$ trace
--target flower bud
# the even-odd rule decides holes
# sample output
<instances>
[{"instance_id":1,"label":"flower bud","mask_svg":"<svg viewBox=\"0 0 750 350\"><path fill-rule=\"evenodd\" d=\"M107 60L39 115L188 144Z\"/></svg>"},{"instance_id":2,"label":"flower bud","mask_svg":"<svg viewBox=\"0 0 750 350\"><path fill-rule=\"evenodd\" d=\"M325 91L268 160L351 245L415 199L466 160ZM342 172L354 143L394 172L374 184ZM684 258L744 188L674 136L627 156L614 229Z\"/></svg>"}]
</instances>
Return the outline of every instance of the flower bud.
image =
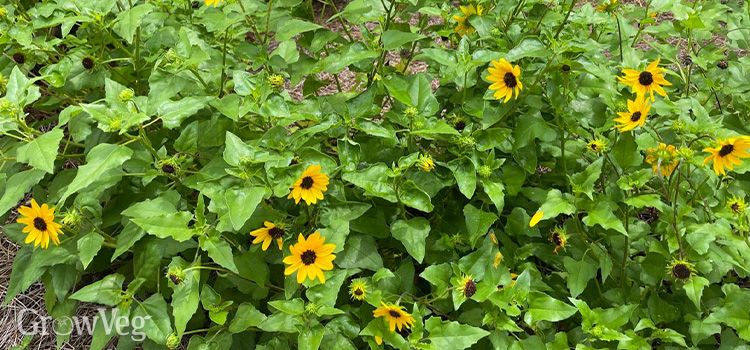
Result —
<instances>
[{"instance_id":1,"label":"flower bud","mask_svg":"<svg viewBox=\"0 0 750 350\"><path fill-rule=\"evenodd\" d=\"M176 335L175 333L171 333L167 338L166 343L167 348L171 350L176 349L178 348L181 342L181 338Z\"/></svg>"},{"instance_id":2,"label":"flower bud","mask_svg":"<svg viewBox=\"0 0 750 350\"><path fill-rule=\"evenodd\" d=\"M489 166L485 165L481 165L477 171L480 177L485 178L487 178L491 176L492 174L492 170Z\"/></svg>"},{"instance_id":3,"label":"flower bud","mask_svg":"<svg viewBox=\"0 0 750 350\"><path fill-rule=\"evenodd\" d=\"M284 77L278 74L273 74L269 76L268 75L267 79L272 88L277 89L283 86L284 84Z\"/></svg>"},{"instance_id":4,"label":"flower bud","mask_svg":"<svg viewBox=\"0 0 750 350\"><path fill-rule=\"evenodd\" d=\"M134 98L135 94L133 90L128 88L129 89L126 89L122 90L118 96L119 101L123 103L126 103L130 101Z\"/></svg>"}]
</instances>

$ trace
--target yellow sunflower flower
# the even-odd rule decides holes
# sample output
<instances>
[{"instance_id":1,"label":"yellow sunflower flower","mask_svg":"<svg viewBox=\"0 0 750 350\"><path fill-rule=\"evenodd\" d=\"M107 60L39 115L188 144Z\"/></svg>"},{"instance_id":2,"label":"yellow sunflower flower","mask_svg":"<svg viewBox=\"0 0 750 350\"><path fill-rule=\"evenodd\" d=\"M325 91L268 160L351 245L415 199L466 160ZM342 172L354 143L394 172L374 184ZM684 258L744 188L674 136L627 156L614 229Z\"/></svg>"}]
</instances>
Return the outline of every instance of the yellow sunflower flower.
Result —
<instances>
[{"instance_id":1,"label":"yellow sunflower flower","mask_svg":"<svg viewBox=\"0 0 750 350\"><path fill-rule=\"evenodd\" d=\"M470 4L466 7L460 5L460 9L464 16L454 15L453 18L458 24L455 28L455 32L462 36L466 34L472 35L475 31L475 28L468 22L470 16L474 15L481 16L484 10L482 5L474 6L474 4Z\"/></svg>"},{"instance_id":2,"label":"yellow sunflower flower","mask_svg":"<svg viewBox=\"0 0 750 350\"><path fill-rule=\"evenodd\" d=\"M507 102L513 95L514 90L515 92L515 97L517 100L519 92L523 89L523 85L519 79L521 71L518 65L514 67L502 57L499 61L491 61L493 67L488 67L488 73L487 80L494 83L488 87L492 90L496 90L493 95L495 99L500 99L504 98L503 102Z\"/></svg>"},{"instance_id":3,"label":"yellow sunflower flower","mask_svg":"<svg viewBox=\"0 0 750 350\"><path fill-rule=\"evenodd\" d=\"M750 157L750 153L746 152L750 146L750 137L744 136L734 137L725 140L721 139L717 139L718 145L717 147L709 147L704 149L705 152L712 153L704 161L703 165L705 165L709 162L713 161L713 169L717 175L726 175L726 169L733 170L735 165L741 165L742 163L741 159Z\"/></svg>"},{"instance_id":4,"label":"yellow sunflower flower","mask_svg":"<svg viewBox=\"0 0 750 350\"><path fill-rule=\"evenodd\" d=\"M696 270L694 265L686 260L678 259L674 259L666 266L666 272L676 279L681 280L686 280L696 274Z\"/></svg>"},{"instance_id":5,"label":"yellow sunflower flower","mask_svg":"<svg viewBox=\"0 0 750 350\"><path fill-rule=\"evenodd\" d=\"M603 153L606 149L606 145L602 140L597 138L592 140L587 143L587 149L594 153L599 154Z\"/></svg>"},{"instance_id":6,"label":"yellow sunflower flower","mask_svg":"<svg viewBox=\"0 0 750 350\"><path fill-rule=\"evenodd\" d=\"M289 199L294 198L296 204L300 203L300 199L305 201L307 205L314 204L319 200L324 199L323 192L327 191L327 186L329 183L329 179L326 174L320 172L322 167L319 165L311 165L306 169L298 180L294 184L291 188L291 191L287 198Z\"/></svg>"},{"instance_id":7,"label":"yellow sunflower flower","mask_svg":"<svg viewBox=\"0 0 750 350\"><path fill-rule=\"evenodd\" d=\"M349 287L349 293L352 299L360 301L364 300L368 292L368 287L366 283L361 279L353 280Z\"/></svg>"},{"instance_id":8,"label":"yellow sunflower flower","mask_svg":"<svg viewBox=\"0 0 750 350\"><path fill-rule=\"evenodd\" d=\"M401 331L403 326L410 330L415 320L412 315L406 312L400 305L388 304L381 302L382 306L377 308L373 313L374 317L385 317L385 318L389 324L390 331L394 331L397 325L399 331Z\"/></svg>"},{"instance_id":9,"label":"yellow sunflower flower","mask_svg":"<svg viewBox=\"0 0 750 350\"><path fill-rule=\"evenodd\" d=\"M435 163L430 155L420 155L418 160L417 163L419 167L422 171L428 172L432 171L435 167Z\"/></svg>"},{"instance_id":10,"label":"yellow sunflower flower","mask_svg":"<svg viewBox=\"0 0 750 350\"><path fill-rule=\"evenodd\" d=\"M258 244L262 242L262 250L266 251L269 246L274 239L277 242L279 249L282 250L283 244L283 237L285 233L284 227L278 226L271 222L265 221L264 224L265 227L249 232L252 236L257 237L253 240L252 244Z\"/></svg>"},{"instance_id":11,"label":"yellow sunflower flower","mask_svg":"<svg viewBox=\"0 0 750 350\"><path fill-rule=\"evenodd\" d=\"M466 298L470 298L476 293L477 289L476 282L471 275L464 275L460 281L460 285L457 287L457 291L461 294Z\"/></svg>"},{"instance_id":12,"label":"yellow sunflower flower","mask_svg":"<svg viewBox=\"0 0 750 350\"><path fill-rule=\"evenodd\" d=\"M519 275L514 273L511 273L511 283L509 285L510 288L513 288L515 286L516 280Z\"/></svg>"},{"instance_id":13,"label":"yellow sunflower flower","mask_svg":"<svg viewBox=\"0 0 750 350\"><path fill-rule=\"evenodd\" d=\"M332 262L337 256L332 254L336 247L334 244L324 244L326 237L321 237L320 233L315 232L306 239L300 233L298 237L298 242L290 247L291 255L284 258L283 262L289 266L284 270L285 275L290 275L297 270L297 282L301 284L308 278L311 280L318 278L321 283L325 284L325 277L323 271L333 270Z\"/></svg>"},{"instance_id":14,"label":"yellow sunflower flower","mask_svg":"<svg viewBox=\"0 0 750 350\"><path fill-rule=\"evenodd\" d=\"M679 162L675 146L662 143L655 149L650 147L646 151L647 154L645 159L646 163L652 165L654 175L660 173L665 177L670 177ZM661 165L659 165L659 161L661 161Z\"/></svg>"},{"instance_id":15,"label":"yellow sunflower flower","mask_svg":"<svg viewBox=\"0 0 750 350\"><path fill-rule=\"evenodd\" d=\"M551 233L550 242L553 242L556 246L554 249L554 253L557 254L560 248L564 248L568 240L567 234L563 228L558 226Z\"/></svg>"},{"instance_id":16,"label":"yellow sunflower flower","mask_svg":"<svg viewBox=\"0 0 750 350\"><path fill-rule=\"evenodd\" d=\"M42 204L41 208L33 198L31 201L31 207L22 206L17 210L22 217L17 220L18 223L26 225L22 230L23 233L28 233L24 243L29 243L34 242L34 246L40 246L45 249L48 248L50 240L56 245L60 244L59 235L63 234L60 224L54 222L55 216L54 214L55 208L51 208L46 204Z\"/></svg>"},{"instance_id":17,"label":"yellow sunflower flower","mask_svg":"<svg viewBox=\"0 0 750 350\"><path fill-rule=\"evenodd\" d=\"M727 209L732 213L736 215L740 215L744 213L747 208L747 204L744 199L739 197L733 196L727 203Z\"/></svg>"},{"instance_id":18,"label":"yellow sunflower flower","mask_svg":"<svg viewBox=\"0 0 750 350\"><path fill-rule=\"evenodd\" d=\"M225 0L204 0L205 5L208 6L212 6L216 7Z\"/></svg>"},{"instance_id":19,"label":"yellow sunflower flower","mask_svg":"<svg viewBox=\"0 0 750 350\"><path fill-rule=\"evenodd\" d=\"M663 74L667 70L665 69L657 67L661 59L657 59L647 66L646 70L641 72L631 69L625 69L621 72L626 76L622 77L618 77L619 82L632 87L632 91L637 95L645 96L647 93L650 94L651 101L654 102L654 90L661 96L666 97L666 92L662 86L668 86L673 85L665 79Z\"/></svg>"},{"instance_id":20,"label":"yellow sunflower flower","mask_svg":"<svg viewBox=\"0 0 750 350\"><path fill-rule=\"evenodd\" d=\"M615 123L620 123L614 126L619 129L620 132L626 132L634 129L637 127L641 127L644 125L651 107L650 103L648 103L643 95L638 95L635 100L627 100L627 104L628 112L618 112L619 118L614 119Z\"/></svg>"},{"instance_id":21,"label":"yellow sunflower flower","mask_svg":"<svg viewBox=\"0 0 750 350\"><path fill-rule=\"evenodd\" d=\"M618 0L605 0L598 5L596 9L599 12L611 12L616 8Z\"/></svg>"}]
</instances>

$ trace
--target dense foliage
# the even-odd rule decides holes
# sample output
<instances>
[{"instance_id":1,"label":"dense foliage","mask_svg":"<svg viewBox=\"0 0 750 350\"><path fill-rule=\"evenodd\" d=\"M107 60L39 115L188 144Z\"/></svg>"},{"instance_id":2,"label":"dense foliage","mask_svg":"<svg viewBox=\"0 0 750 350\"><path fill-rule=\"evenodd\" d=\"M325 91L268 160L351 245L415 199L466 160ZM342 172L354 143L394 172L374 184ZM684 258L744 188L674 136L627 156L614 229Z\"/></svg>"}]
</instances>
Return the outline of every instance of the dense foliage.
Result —
<instances>
[{"instance_id":1,"label":"dense foliage","mask_svg":"<svg viewBox=\"0 0 750 350\"><path fill-rule=\"evenodd\" d=\"M750 188L748 121L750 117L750 4L740 0L712 1L648 0L644 6L605 0L601 3L529 0L457 3L440 0L356 0L346 3L294 0L206 0L206 4L181 0L8 0L0 4L0 134L0 215L11 220L1 231L19 246L5 303L41 279L48 311L55 319L72 316L81 302L110 306L110 313L147 318L144 341L120 335L117 349L173 349L189 338L189 349L582 349L750 349L750 227L744 193ZM99 350L116 335L97 323L90 348Z\"/></svg>"}]
</instances>

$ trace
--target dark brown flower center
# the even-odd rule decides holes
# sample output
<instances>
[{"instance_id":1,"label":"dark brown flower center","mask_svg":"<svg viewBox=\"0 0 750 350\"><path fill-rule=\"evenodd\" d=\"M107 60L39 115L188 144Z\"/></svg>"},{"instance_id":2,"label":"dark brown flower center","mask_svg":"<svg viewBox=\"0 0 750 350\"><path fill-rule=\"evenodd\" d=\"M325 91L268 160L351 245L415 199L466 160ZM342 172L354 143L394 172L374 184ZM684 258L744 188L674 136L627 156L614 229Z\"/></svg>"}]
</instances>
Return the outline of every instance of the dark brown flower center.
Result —
<instances>
[{"instance_id":1,"label":"dark brown flower center","mask_svg":"<svg viewBox=\"0 0 750 350\"><path fill-rule=\"evenodd\" d=\"M401 317L401 313L395 310L389 310L389 315L394 318L399 318Z\"/></svg>"},{"instance_id":2,"label":"dark brown flower center","mask_svg":"<svg viewBox=\"0 0 750 350\"><path fill-rule=\"evenodd\" d=\"M25 55L22 53L18 52L13 54L13 59L17 64L21 64L25 63Z\"/></svg>"},{"instance_id":3,"label":"dark brown flower center","mask_svg":"<svg viewBox=\"0 0 750 350\"><path fill-rule=\"evenodd\" d=\"M34 217L33 223L35 228L40 231L46 231L47 229L47 225L46 221L43 218L37 217L35 219Z\"/></svg>"},{"instance_id":4,"label":"dark brown flower center","mask_svg":"<svg viewBox=\"0 0 750 350\"><path fill-rule=\"evenodd\" d=\"M272 227L274 228L270 228L268 232L271 237L275 239L277 239L282 238L285 233L285 232L282 228L276 227Z\"/></svg>"},{"instance_id":5,"label":"dark brown flower center","mask_svg":"<svg viewBox=\"0 0 750 350\"><path fill-rule=\"evenodd\" d=\"M82 64L85 69L91 69L93 68L95 63L92 57L84 57L82 60Z\"/></svg>"},{"instance_id":6,"label":"dark brown flower center","mask_svg":"<svg viewBox=\"0 0 750 350\"><path fill-rule=\"evenodd\" d=\"M561 68L563 72L568 72L572 69L571 68L569 65L565 64L561 67Z\"/></svg>"},{"instance_id":7,"label":"dark brown flower center","mask_svg":"<svg viewBox=\"0 0 750 350\"><path fill-rule=\"evenodd\" d=\"M315 252L311 250L307 250L301 254L301 260L304 265L310 265L314 263L315 263L317 256Z\"/></svg>"},{"instance_id":8,"label":"dark brown flower center","mask_svg":"<svg viewBox=\"0 0 750 350\"><path fill-rule=\"evenodd\" d=\"M562 244L562 240L560 235L558 232L554 232L552 236L552 239L554 243L558 246L561 246Z\"/></svg>"},{"instance_id":9,"label":"dark brown flower center","mask_svg":"<svg viewBox=\"0 0 750 350\"><path fill-rule=\"evenodd\" d=\"M476 284L474 280L469 280L465 283L464 288L464 296L468 298L469 298L475 294L477 290L477 288Z\"/></svg>"},{"instance_id":10,"label":"dark brown flower center","mask_svg":"<svg viewBox=\"0 0 750 350\"><path fill-rule=\"evenodd\" d=\"M360 296L364 294L363 290L362 290L358 288L354 290L353 294L358 295L356 296Z\"/></svg>"},{"instance_id":11,"label":"dark brown flower center","mask_svg":"<svg viewBox=\"0 0 750 350\"><path fill-rule=\"evenodd\" d=\"M673 266L672 271L674 276L679 279L685 279L691 276L691 272L688 266L684 264L680 263Z\"/></svg>"},{"instance_id":12,"label":"dark brown flower center","mask_svg":"<svg viewBox=\"0 0 750 350\"><path fill-rule=\"evenodd\" d=\"M517 81L515 76L511 73L509 72L505 74L503 79L505 84L508 88L513 88L517 85Z\"/></svg>"},{"instance_id":13,"label":"dark brown flower center","mask_svg":"<svg viewBox=\"0 0 750 350\"><path fill-rule=\"evenodd\" d=\"M162 165L162 171L166 173L170 174L174 173L176 169L175 168L172 164L168 164L168 163Z\"/></svg>"},{"instance_id":14,"label":"dark brown flower center","mask_svg":"<svg viewBox=\"0 0 750 350\"><path fill-rule=\"evenodd\" d=\"M724 157L732 153L734 149L734 146L730 144L722 146L722 147L719 152L720 157Z\"/></svg>"},{"instance_id":15,"label":"dark brown flower center","mask_svg":"<svg viewBox=\"0 0 750 350\"><path fill-rule=\"evenodd\" d=\"M640 111L638 111L632 114L630 120L633 122L635 122L639 121L642 115Z\"/></svg>"},{"instance_id":16,"label":"dark brown flower center","mask_svg":"<svg viewBox=\"0 0 750 350\"><path fill-rule=\"evenodd\" d=\"M648 86L652 84L653 82L653 74L647 71L645 71L640 73L638 80L640 84L644 86Z\"/></svg>"},{"instance_id":17,"label":"dark brown flower center","mask_svg":"<svg viewBox=\"0 0 750 350\"><path fill-rule=\"evenodd\" d=\"M590 146L591 150L596 151L597 151L598 147L597 143L593 142L589 144L591 145Z\"/></svg>"},{"instance_id":18,"label":"dark brown flower center","mask_svg":"<svg viewBox=\"0 0 750 350\"><path fill-rule=\"evenodd\" d=\"M735 212L738 212L740 208L739 203L737 202L733 202L730 206L731 210Z\"/></svg>"},{"instance_id":19,"label":"dark brown flower center","mask_svg":"<svg viewBox=\"0 0 750 350\"><path fill-rule=\"evenodd\" d=\"M300 187L303 189L310 189L313 185L314 182L312 178L313 177L307 176L303 178Z\"/></svg>"}]
</instances>

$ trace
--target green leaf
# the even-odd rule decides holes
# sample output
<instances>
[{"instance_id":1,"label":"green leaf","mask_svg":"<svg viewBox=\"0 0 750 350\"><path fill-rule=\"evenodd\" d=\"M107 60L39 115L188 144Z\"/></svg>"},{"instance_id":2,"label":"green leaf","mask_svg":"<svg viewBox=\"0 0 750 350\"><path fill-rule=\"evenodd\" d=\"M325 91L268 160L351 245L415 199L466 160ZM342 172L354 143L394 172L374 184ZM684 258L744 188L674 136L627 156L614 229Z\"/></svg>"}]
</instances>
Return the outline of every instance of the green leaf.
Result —
<instances>
[{"instance_id":1,"label":"green leaf","mask_svg":"<svg viewBox=\"0 0 750 350\"><path fill-rule=\"evenodd\" d=\"M139 303L134 303L135 307L132 313L132 318L139 317L144 321L141 331L145 333L148 338L154 342L161 345L166 345L167 336L172 333L172 326L170 318L167 312L167 305L162 295L157 293L152 295L144 301Z\"/></svg>"},{"instance_id":2,"label":"green leaf","mask_svg":"<svg viewBox=\"0 0 750 350\"><path fill-rule=\"evenodd\" d=\"M571 215L576 212L576 207L572 202L575 198L569 194L563 194L559 189L552 189L547 193L547 197L543 205L538 210L544 213L542 220L545 220L556 217L561 214Z\"/></svg>"},{"instance_id":3,"label":"green leaf","mask_svg":"<svg viewBox=\"0 0 750 350\"><path fill-rule=\"evenodd\" d=\"M577 308L555 299L546 294L538 292L531 292L528 296L528 301L529 307L524 317L524 321L528 324L533 324L539 321L545 321L556 322L567 319L572 316L577 312Z\"/></svg>"},{"instance_id":4,"label":"green leaf","mask_svg":"<svg viewBox=\"0 0 750 350\"><path fill-rule=\"evenodd\" d=\"M388 167L383 164L377 164L368 168L354 172L342 174L342 179L355 185L365 190L365 194L382 198L394 203L397 201L394 189L388 181L389 179L386 173L388 171Z\"/></svg>"},{"instance_id":5,"label":"green leaf","mask_svg":"<svg viewBox=\"0 0 750 350\"><path fill-rule=\"evenodd\" d=\"M257 327L266 319L266 315L256 309L251 303L246 302L239 305L237 312L229 327L229 331L233 333L241 333L251 327Z\"/></svg>"},{"instance_id":6,"label":"green leaf","mask_svg":"<svg viewBox=\"0 0 750 350\"><path fill-rule=\"evenodd\" d=\"M471 199L473 196L476 189L476 171L472 162L468 158L465 157L453 160L447 164L448 168L452 171L458 185L460 192L467 198Z\"/></svg>"},{"instance_id":7,"label":"green leaf","mask_svg":"<svg viewBox=\"0 0 750 350\"><path fill-rule=\"evenodd\" d=\"M66 191L58 203L62 204L72 194L85 188L89 185L95 182L111 170L117 169L132 156L133 151L125 146L103 143L94 147L88 154L86 158L87 164L79 167L76 176L68 186Z\"/></svg>"},{"instance_id":8,"label":"green leaf","mask_svg":"<svg viewBox=\"0 0 750 350\"><path fill-rule=\"evenodd\" d=\"M226 204L228 209L226 214L222 216L221 220L231 222L231 228L237 231L243 227L246 221L250 218L265 195L265 187L256 187L245 189L231 189L225 192L225 196Z\"/></svg>"},{"instance_id":9,"label":"green leaf","mask_svg":"<svg viewBox=\"0 0 750 350\"><path fill-rule=\"evenodd\" d=\"M174 319L175 332L177 336L181 336L185 330L190 319L192 318L198 307L199 301L200 273L200 269L191 269L183 273L182 280L179 284L175 284L171 279L167 282L169 286L173 291L171 301L172 312ZM168 271L184 271L192 266L180 257L173 257L171 263L169 264Z\"/></svg>"},{"instance_id":10,"label":"green leaf","mask_svg":"<svg viewBox=\"0 0 750 350\"><path fill-rule=\"evenodd\" d=\"M137 29L140 25L146 15L154 10L154 6L147 3L143 4L137 5L127 10L120 12L115 19L112 30L129 43L127 44L133 44L133 37Z\"/></svg>"},{"instance_id":11,"label":"green leaf","mask_svg":"<svg viewBox=\"0 0 750 350\"><path fill-rule=\"evenodd\" d=\"M504 205L504 185L500 182L495 182L490 179L486 178L482 178L481 181L483 189L490 199L495 206L497 212L502 212Z\"/></svg>"},{"instance_id":12,"label":"green leaf","mask_svg":"<svg viewBox=\"0 0 750 350\"><path fill-rule=\"evenodd\" d=\"M529 57L545 57L549 56L550 52L545 45L541 43L538 39L532 38L527 38L522 41L511 50L505 55L505 59L509 62L514 62L522 58Z\"/></svg>"},{"instance_id":13,"label":"green leaf","mask_svg":"<svg viewBox=\"0 0 750 350\"><path fill-rule=\"evenodd\" d=\"M409 253L418 263L422 263L425 253L425 243L430 231L430 222L426 219L421 217L418 217L407 220L398 220L391 225L392 236L402 242Z\"/></svg>"},{"instance_id":14,"label":"green leaf","mask_svg":"<svg viewBox=\"0 0 750 350\"><path fill-rule=\"evenodd\" d=\"M78 240L77 245L79 253L79 257L83 265L85 270L97 254L101 248L104 241L104 238L99 234L95 232L91 232Z\"/></svg>"},{"instance_id":15,"label":"green leaf","mask_svg":"<svg viewBox=\"0 0 750 350\"><path fill-rule=\"evenodd\" d=\"M341 267L354 269L358 268L376 271L383 267L383 262L382 258L378 252L377 246L373 237L368 235L355 234L351 234L347 240L343 251L336 259L336 264Z\"/></svg>"},{"instance_id":16,"label":"green leaf","mask_svg":"<svg viewBox=\"0 0 750 350\"><path fill-rule=\"evenodd\" d=\"M0 215L5 214L8 210L17 205L20 200L23 199L24 195L31 190L32 186L36 185L46 175L45 171L38 169L33 169L17 173L10 177L5 185L5 191L0 199Z\"/></svg>"},{"instance_id":17,"label":"green leaf","mask_svg":"<svg viewBox=\"0 0 750 350\"><path fill-rule=\"evenodd\" d=\"M600 177L604 158L599 158L588 166L583 172L570 176L571 183L573 187L574 192L579 193L584 193L593 201L593 196L594 184Z\"/></svg>"},{"instance_id":18,"label":"green leaf","mask_svg":"<svg viewBox=\"0 0 750 350\"><path fill-rule=\"evenodd\" d=\"M415 182L411 180L407 180L399 186L398 191L400 200L406 205L424 212L431 212L434 208L431 202L430 196L423 190L417 186Z\"/></svg>"},{"instance_id":19,"label":"green leaf","mask_svg":"<svg viewBox=\"0 0 750 350\"><path fill-rule=\"evenodd\" d=\"M432 317L425 322L425 328L429 333L429 338L434 348L442 350L462 350L470 347L489 334L486 330L480 328L462 324L452 321L443 321L438 317Z\"/></svg>"},{"instance_id":20,"label":"green leaf","mask_svg":"<svg viewBox=\"0 0 750 350\"><path fill-rule=\"evenodd\" d=\"M17 153L17 161L27 163L33 167L44 171L48 173L53 173L54 167L54 162L58 154L59 145L64 135L62 129L55 128L37 138L25 145L18 148Z\"/></svg>"},{"instance_id":21,"label":"green leaf","mask_svg":"<svg viewBox=\"0 0 750 350\"><path fill-rule=\"evenodd\" d=\"M187 97L176 101L167 101L161 104L158 109L158 116L162 119L164 126L170 129L180 126L181 122L185 119L193 115L201 109L207 106L209 102L213 100L213 97Z\"/></svg>"},{"instance_id":22,"label":"green leaf","mask_svg":"<svg viewBox=\"0 0 750 350\"><path fill-rule=\"evenodd\" d=\"M299 344L299 350L318 350L321 344L322 339L325 332L325 328L319 324L315 326L304 330L300 333L298 338Z\"/></svg>"},{"instance_id":23,"label":"green leaf","mask_svg":"<svg viewBox=\"0 0 750 350\"><path fill-rule=\"evenodd\" d=\"M215 262L233 272L239 273L233 259L233 254L231 246L218 234L208 234L200 236L199 241L201 249L208 252L209 257Z\"/></svg>"},{"instance_id":24,"label":"green leaf","mask_svg":"<svg viewBox=\"0 0 750 350\"><path fill-rule=\"evenodd\" d=\"M132 218L131 221L150 234L160 238L165 238L170 237L179 242L183 242L190 239L195 233L192 229L188 228L188 225L193 218L193 214L189 212L178 212L155 216L139 218Z\"/></svg>"},{"instance_id":25,"label":"green leaf","mask_svg":"<svg viewBox=\"0 0 750 350\"><path fill-rule=\"evenodd\" d=\"M269 305L278 310L284 313L295 316L300 315L305 312L305 302L301 299L297 298L290 300L280 300L268 302Z\"/></svg>"},{"instance_id":26,"label":"green leaf","mask_svg":"<svg viewBox=\"0 0 750 350\"><path fill-rule=\"evenodd\" d=\"M625 235L628 234L622 222L614 213L609 200L601 200L596 203L593 210L589 211L587 216L582 219L583 223L590 227L598 225L606 229L613 229Z\"/></svg>"},{"instance_id":27,"label":"green leaf","mask_svg":"<svg viewBox=\"0 0 750 350\"><path fill-rule=\"evenodd\" d=\"M470 204L467 204L463 210L466 226L469 233L471 246L474 247L481 236L487 233L492 224L498 219L497 215L493 213L485 212L477 208Z\"/></svg>"},{"instance_id":28,"label":"green leaf","mask_svg":"<svg viewBox=\"0 0 750 350\"><path fill-rule=\"evenodd\" d=\"M705 278L700 276L692 276L684 285L685 291L689 299L693 302L697 309L701 310L700 303L704 288L711 283Z\"/></svg>"},{"instance_id":29,"label":"green leaf","mask_svg":"<svg viewBox=\"0 0 750 350\"><path fill-rule=\"evenodd\" d=\"M569 257L564 257L564 266L568 273L567 284L571 294L571 297L575 298L583 292L590 280L596 277L598 267L583 260L582 261L578 261Z\"/></svg>"},{"instance_id":30,"label":"green leaf","mask_svg":"<svg viewBox=\"0 0 750 350\"><path fill-rule=\"evenodd\" d=\"M636 208L653 207L657 208L659 211L663 211L664 203L660 200L661 196L657 194L647 194L643 195L640 195L624 199L626 204Z\"/></svg>"},{"instance_id":31,"label":"green leaf","mask_svg":"<svg viewBox=\"0 0 750 350\"><path fill-rule=\"evenodd\" d=\"M123 275L117 274L113 274L105 277L101 280L88 285L82 288L69 297L78 301L102 304L109 306L117 306L122 300L122 288L125 278Z\"/></svg>"},{"instance_id":32,"label":"green leaf","mask_svg":"<svg viewBox=\"0 0 750 350\"><path fill-rule=\"evenodd\" d=\"M407 43L426 38L426 36L420 34L408 32L404 32L397 30L389 30L382 34L381 38L384 50L394 50L398 48Z\"/></svg>"},{"instance_id":33,"label":"green leaf","mask_svg":"<svg viewBox=\"0 0 750 350\"><path fill-rule=\"evenodd\" d=\"M275 40L279 42L286 41L301 33L318 29L323 27L317 24L293 18L284 22L282 26L280 26L278 30L275 34Z\"/></svg>"}]
</instances>

